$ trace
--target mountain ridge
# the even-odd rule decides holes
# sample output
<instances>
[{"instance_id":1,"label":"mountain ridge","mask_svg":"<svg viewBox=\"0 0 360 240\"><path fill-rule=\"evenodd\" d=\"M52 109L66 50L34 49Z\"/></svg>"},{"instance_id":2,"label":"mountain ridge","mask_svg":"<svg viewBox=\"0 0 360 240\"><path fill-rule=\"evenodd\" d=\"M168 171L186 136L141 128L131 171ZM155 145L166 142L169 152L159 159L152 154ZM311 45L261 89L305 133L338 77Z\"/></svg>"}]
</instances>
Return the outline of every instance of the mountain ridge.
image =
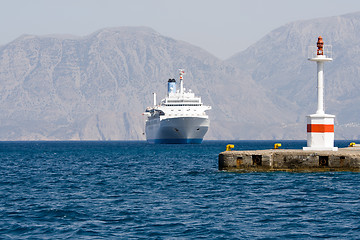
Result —
<instances>
[{"instance_id":1,"label":"mountain ridge","mask_svg":"<svg viewBox=\"0 0 360 240\"><path fill-rule=\"evenodd\" d=\"M357 117L360 112L360 107L353 106L352 101L360 100L356 90L360 86L356 81L356 72L360 70L356 67L358 46L357 33L360 28L360 12L347 15L311 20L293 22L275 29L245 50L224 61L197 46L162 35L149 27L126 27L104 28L82 37L47 36L24 35L5 45L0 48L0 140L144 140L144 125L145 119L141 114L147 106L152 105L152 92L157 92L159 97L164 97L166 93L166 83L168 78L177 78L177 69L184 68L188 71L183 84L202 97L204 104L214 107L209 113L211 124L205 139L290 139L306 139L306 115L313 113L316 100L316 66L306 61L307 46L315 45L318 35L322 35L326 44L332 43L335 53L334 62L325 65L326 99L327 112L337 114L335 135L336 139L356 139L360 137L358 129L360 123ZM347 54L351 54L351 59L347 58ZM350 42L353 49L348 49Z\"/></svg>"},{"instance_id":2,"label":"mountain ridge","mask_svg":"<svg viewBox=\"0 0 360 240\"><path fill-rule=\"evenodd\" d=\"M346 127L351 123L358 124L359 108L350 102L360 100L356 90L359 86L359 81L356 80L359 58L357 54L360 44L359 38L360 22L360 12L340 16L293 22L274 30L246 50L235 55L226 61L241 69L249 72L254 80L266 88L272 90L274 95L282 96L285 101L290 102L296 105L296 111L288 110L291 115L304 116L314 112L316 103L316 64L307 61L307 47L316 45L317 37L321 35L326 43L333 46L333 62L325 64L325 94L326 112L337 115L335 137L356 139L360 136L357 127L352 128Z\"/></svg>"}]
</instances>

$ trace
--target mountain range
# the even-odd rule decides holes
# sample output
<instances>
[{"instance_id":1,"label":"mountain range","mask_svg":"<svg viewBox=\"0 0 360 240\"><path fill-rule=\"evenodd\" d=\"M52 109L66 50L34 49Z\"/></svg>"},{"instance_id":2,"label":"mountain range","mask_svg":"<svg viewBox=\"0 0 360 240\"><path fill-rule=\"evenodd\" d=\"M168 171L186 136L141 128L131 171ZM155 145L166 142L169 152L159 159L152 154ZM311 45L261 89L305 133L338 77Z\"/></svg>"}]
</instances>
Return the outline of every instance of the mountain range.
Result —
<instances>
[{"instance_id":1,"label":"mountain range","mask_svg":"<svg viewBox=\"0 0 360 240\"><path fill-rule=\"evenodd\" d=\"M358 75L360 60L358 54L360 47L360 12L340 16L293 22L272 31L250 47L226 60L221 60L197 46L164 36L148 27L124 27L103 29L84 37L57 35L42 36L24 35L7 44L0 47L0 140L144 140L144 126L145 118L142 114L146 107L152 105L152 92L157 92L158 98L165 97L167 79L178 78L178 68L184 68L187 73L184 80L184 86L202 97L204 104L213 106L209 113L211 125L205 139L306 139L306 116L316 112L316 64L307 60L308 46L316 45L317 37L321 35L326 43L332 45L334 62L325 64L325 93L326 113L336 114L335 139L360 139L360 100Z\"/></svg>"}]
</instances>

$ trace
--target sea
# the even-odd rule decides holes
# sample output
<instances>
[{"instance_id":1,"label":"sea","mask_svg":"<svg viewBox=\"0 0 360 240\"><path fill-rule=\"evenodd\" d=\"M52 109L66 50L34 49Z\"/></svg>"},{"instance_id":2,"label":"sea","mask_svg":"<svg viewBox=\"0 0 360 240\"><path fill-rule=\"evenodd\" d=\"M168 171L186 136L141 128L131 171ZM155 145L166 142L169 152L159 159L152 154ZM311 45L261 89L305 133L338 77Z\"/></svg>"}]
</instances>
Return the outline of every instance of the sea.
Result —
<instances>
[{"instance_id":1,"label":"sea","mask_svg":"<svg viewBox=\"0 0 360 240\"><path fill-rule=\"evenodd\" d=\"M201 144L189 145L155 145L140 141L106 141L34 142L0 142L0 239L360 239L360 173L342 172L300 173L278 172L257 172L235 173L218 170L218 154L225 150L227 144L235 144L234 150L271 149L275 143L282 143L282 148L299 149L306 146L306 141L205 141ZM342 147L348 146L351 141L335 141L335 146Z\"/></svg>"}]
</instances>

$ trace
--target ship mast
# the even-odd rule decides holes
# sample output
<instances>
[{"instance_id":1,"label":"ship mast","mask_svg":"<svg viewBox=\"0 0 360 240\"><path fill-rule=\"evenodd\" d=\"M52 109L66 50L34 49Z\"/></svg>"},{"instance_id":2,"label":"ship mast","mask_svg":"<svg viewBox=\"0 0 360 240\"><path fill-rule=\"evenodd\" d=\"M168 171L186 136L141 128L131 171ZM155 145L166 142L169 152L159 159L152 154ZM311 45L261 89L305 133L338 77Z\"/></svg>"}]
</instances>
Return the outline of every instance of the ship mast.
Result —
<instances>
[{"instance_id":1,"label":"ship mast","mask_svg":"<svg viewBox=\"0 0 360 240\"><path fill-rule=\"evenodd\" d=\"M154 107L155 106L157 105L156 100L156 93L154 91L153 96Z\"/></svg>"},{"instance_id":2,"label":"ship mast","mask_svg":"<svg viewBox=\"0 0 360 240\"><path fill-rule=\"evenodd\" d=\"M185 70L183 69L179 69L180 81L180 94L183 94L184 93L183 82L183 75L185 75Z\"/></svg>"}]
</instances>

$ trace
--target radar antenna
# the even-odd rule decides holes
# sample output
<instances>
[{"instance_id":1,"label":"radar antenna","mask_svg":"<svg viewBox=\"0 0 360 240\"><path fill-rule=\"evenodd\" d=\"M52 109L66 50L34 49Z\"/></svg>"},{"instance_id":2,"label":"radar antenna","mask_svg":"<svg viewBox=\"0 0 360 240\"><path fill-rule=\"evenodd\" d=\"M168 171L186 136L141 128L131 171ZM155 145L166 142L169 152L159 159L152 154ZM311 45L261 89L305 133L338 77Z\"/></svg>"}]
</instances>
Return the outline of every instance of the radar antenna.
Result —
<instances>
[{"instance_id":1,"label":"radar antenna","mask_svg":"<svg viewBox=\"0 0 360 240\"><path fill-rule=\"evenodd\" d=\"M179 69L180 81L180 92L182 95L184 91L183 86L183 75L187 75L185 74L185 70L183 69Z\"/></svg>"}]
</instances>

